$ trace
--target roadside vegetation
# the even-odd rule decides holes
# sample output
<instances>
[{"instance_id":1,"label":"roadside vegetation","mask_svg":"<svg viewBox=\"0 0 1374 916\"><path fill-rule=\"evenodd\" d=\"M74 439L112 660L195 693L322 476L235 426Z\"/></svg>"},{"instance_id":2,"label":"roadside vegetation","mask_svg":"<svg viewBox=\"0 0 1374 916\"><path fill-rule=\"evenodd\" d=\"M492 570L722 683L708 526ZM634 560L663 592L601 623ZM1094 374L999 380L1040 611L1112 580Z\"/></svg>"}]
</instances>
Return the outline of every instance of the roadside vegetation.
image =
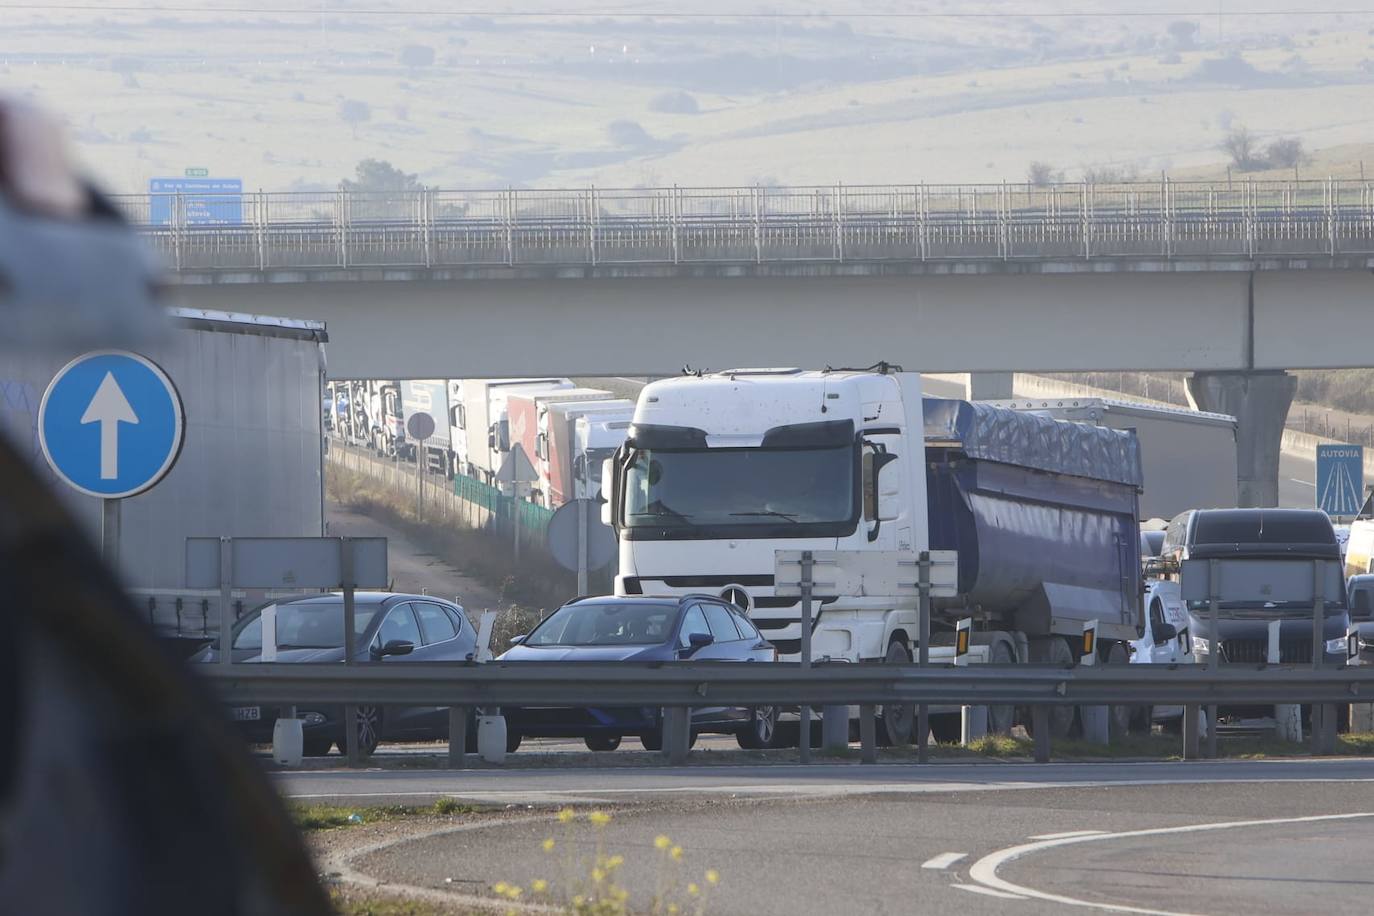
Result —
<instances>
[{"instance_id":1,"label":"roadside vegetation","mask_svg":"<svg viewBox=\"0 0 1374 916\"><path fill-rule=\"evenodd\" d=\"M349 509L393 525L437 557L492 589L498 598L493 608L465 607L476 626L482 610L499 610L491 645L498 653L511 636L526 633L543 618L545 610L555 609L575 594L575 578L538 550L523 551L518 565L513 561L512 548L506 537L486 530L465 528L416 519L414 501L397 495L395 491L364 474L330 464L326 464L326 491L329 499Z\"/></svg>"},{"instance_id":2,"label":"roadside vegetation","mask_svg":"<svg viewBox=\"0 0 1374 916\"><path fill-rule=\"evenodd\" d=\"M288 809L292 819L301 831L329 830L355 827L382 822L394 821L421 816L461 818L481 811L479 807L462 803L453 798L440 798L431 806L386 805L382 806L344 806L321 804L294 804Z\"/></svg>"}]
</instances>

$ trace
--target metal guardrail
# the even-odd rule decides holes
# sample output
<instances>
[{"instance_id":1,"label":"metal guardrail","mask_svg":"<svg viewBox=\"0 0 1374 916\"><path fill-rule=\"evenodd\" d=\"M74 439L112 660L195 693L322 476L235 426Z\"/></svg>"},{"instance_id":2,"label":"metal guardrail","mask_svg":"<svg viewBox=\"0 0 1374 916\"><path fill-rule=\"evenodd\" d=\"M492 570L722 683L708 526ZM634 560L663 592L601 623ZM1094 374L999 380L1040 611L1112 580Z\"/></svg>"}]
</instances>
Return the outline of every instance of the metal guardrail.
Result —
<instances>
[{"instance_id":1,"label":"metal guardrail","mask_svg":"<svg viewBox=\"0 0 1374 916\"><path fill-rule=\"evenodd\" d=\"M419 662L402 665L363 666L243 663L225 667L205 665L202 672L226 702L272 704L362 704L466 707L527 705L637 707L853 705L901 702L934 705L996 705L1237 704L1374 702L1374 667L1322 668L1280 665L1229 665L1210 671L1204 665L1134 665L1074 667L1011 665L946 666L821 664L806 671L797 663L758 665L715 662L635 663L517 662L457 665Z\"/></svg>"},{"instance_id":2,"label":"metal guardrail","mask_svg":"<svg viewBox=\"0 0 1374 916\"><path fill-rule=\"evenodd\" d=\"M1135 258L1190 259L1374 255L1374 182L1329 179L1322 181L1208 183L1168 181L1102 185L952 185L530 190L429 190L406 192L247 193L242 195L160 194L121 196L115 200L148 241L179 271L254 271L391 267L431 268L896 261L1015 261Z\"/></svg>"}]
</instances>

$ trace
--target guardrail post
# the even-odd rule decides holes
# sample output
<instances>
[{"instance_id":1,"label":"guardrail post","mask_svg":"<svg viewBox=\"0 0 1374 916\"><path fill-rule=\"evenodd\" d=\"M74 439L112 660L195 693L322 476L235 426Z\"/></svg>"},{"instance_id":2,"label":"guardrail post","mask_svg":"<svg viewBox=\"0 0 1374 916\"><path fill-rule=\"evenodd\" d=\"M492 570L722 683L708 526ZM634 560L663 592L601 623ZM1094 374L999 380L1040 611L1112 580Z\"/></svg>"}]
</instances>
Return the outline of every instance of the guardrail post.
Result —
<instances>
[{"instance_id":1,"label":"guardrail post","mask_svg":"<svg viewBox=\"0 0 1374 916\"><path fill-rule=\"evenodd\" d=\"M756 263L762 263L762 234L761 227L762 219L763 191L759 185L755 185L751 190L753 217L753 235Z\"/></svg>"},{"instance_id":2,"label":"guardrail post","mask_svg":"<svg viewBox=\"0 0 1374 916\"><path fill-rule=\"evenodd\" d=\"M822 747L829 751L846 750L849 746L849 707L845 705L832 705L823 705L821 713L822 719Z\"/></svg>"},{"instance_id":3,"label":"guardrail post","mask_svg":"<svg viewBox=\"0 0 1374 916\"><path fill-rule=\"evenodd\" d=\"M680 237L681 195L680 190L675 184L670 191L670 228L673 262L676 266L680 262Z\"/></svg>"},{"instance_id":4,"label":"guardrail post","mask_svg":"<svg viewBox=\"0 0 1374 916\"><path fill-rule=\"evenodd\" d=\"M843 234L844 228L844 208L843 185L838 183L835 188L833 209L834 217L835 250L836 258L841 264L845 257Z\"/></svg>"},{"instance_id":5,"label":"guardrail post","mask_svg":"<svg viewBox=\"0 0 1374 916\"><path fill-rule=\"evenodd\" d=\"M918 227L918 239L921 260L925 262L928 258L928 238L927 209L928 205L926 187L923 183L916 188L916 214Z\"/></svg>"},{"instance_id":6,"label":"guardrail post","mask_svg":"<svg viewBox=\"0 0 1374 916\"><path fill-rule=\"evenodd\" d=\"M1334 258L1338 249L1337 241L1336 218L1337 202L1336 198L1337 188L1332 178L1328 176L1326 183L1324 196L1326 204L1326 210L1329 250L1329 254Z\"/></svg>"},{"instance_id":7,"label":"guardrail post","mask_svg":"<svg viewBox=\"0 0 1374 916\"><path fill-rule=\"evenodd\" d=\"M1301 706L1294 704L1277 704L1275 708L1276 736L1279 740L1294 743L1302 743ZM1266 659L1267 663L1276 665L1281 663L1281 621L1275 619L1268 624L1268 639Z\"/></svg>"},{"instance_id":8,"label":"guardrail post","mask_svg":"<svg viewBox=\"0 0 1374 916\"><path fill-rule=\"evenodd\" d=\"M434 211L433 200L434 191L429 188L420 192L420 204L422 227L422 241L426 268L432 268L434 264L433 237L433 215Z\"/></svg>"},{"instance_id":9,"label":"guardrail post","mask_svg":"<svg viewBox=\"0 0 1374 916\"><path fill-rule=\"evenodd\" d=\"M1109 731L1108 707L1100 705L1082 705L1079 710L1085 740L1093 744L1108 745L1110 740ZM1082 644L1080 652L1079 665L1091 667L1095 666L1097 656L1096 637L1098 626L1098 620L1084 622Z\"/></svg>"},{"instance_id":10,"label":"guardrail post","mask_svg":"<svg viewBox=\"0 0 1374 916\"><path fill-rule=\"evenodd\" d=\"M1051 751L1049 715L1049 706L1037 704L1031 708L1032 722L1034 761L1038 763L1050 763Z\"/></svg>"},{"instance_id":11,"label":"guardrail post","mask_svg":"<svg viewBox=\"0 0 1374 916\"><path fill-rule=\"evenodd\" d=\"M1317 670L1322 668L1324 659L1325 575L1324 561L1313 560L1313 592L1314 598L1312 628L1312 669ZM1311 739L1312 753L1318 755L1329 754L1334 751L1336 732L1336 713L1334 703L1313 703L1311 717Z\"/></svg>"},{"instance_id":12,"label":"guardrail post","mask_svg":"<svg viewBox=\"0 0 1374 916\"><path fill-rule=\"evenodd\" d=\"M1081 223L1083 238L1083 249L1085 259L1090 259L1092 255L1091 241L1092 209L1090 200L1094 186L1086 181L1082 186L1081 213Z\"/></svg>"},{"instance_id":13,"label":"guardrail post","mask_svg":"<svg viewBox=\"0 0 1374 916\"><path fill-rule=\"evenodd\" d=\"M349 206L349 192L341 190L336 193L336 213L339 235L338 253L340 266L345 269L349 266L348 249L347 215Z\"/></svg>"},{"instance_id":14,"label":"guardrail post","mask_svg":"<svg viewBox=\"0 0 1374 916\"><path fill-rule=\"evenodd\" d=\"M865 764L877 764L876 717L876 712L874 704L862 704L859 708L859 727L861 750L861 762Z\"/></svg>"},{"instance_id":15,"label":"guardrail post","mask_svg":"<svg viewBox=\"0 0 1374 916\"><path fill-rule=\"evenodd\" d=\"M179 190L174 196L172 202L171 225L173 242L174 262L177 269L182 269L183 265L182 247L183 243L183 227L185 223L185 206L182 194Z\"/></svg>"},{"instance_id":16,"label":"guardrail post","mask_svg":"<svg viewBox=\"0 0 1374 916\"><path fill-rule=\"evenodd\" d=\"M516 193L514 189L508 187L504 200L505 206L505 225L506 261L508 266L513 266L515 261L514 246L514 229L516 218Z\"/></svg>"},{"instance_id":17,"label":"guardrail post","mask_svg":"<svg viewBox=\"0 0 1374 916\"><path fill-rule=\"evenodd\" d=\"M800 637L801 669L805 672L811 671L812 651L811 639L812 599L814 576L814 555L812 551L802 551L800 563L800 588L801 598ZM811 754L811 705L801 705L799 712L799 763L806 764L810 762Z\"/></svg>"},{"instance_id":18,"label":"guardrail post","mask_svg":"<svg viewBox=\"0 0 1374 916\"><path fill-rule=\"evenodd\" d=\"M686 763L691 743L690 730L690 709L683 707L665 707L663 711L663 730L662 743L663 753L670 765L682 765Z\"/></svg>"},{"instance_id":19,"label":"guardrail post","mask_svg":"<svg viewBox=\"0 0 1374 916\"><path fill-rule=\"evenodd\" d=\"M1221 651L1221 642L1219 636L1219 575L1218 560L1212 559L1208 561L1209 567L1209 646L1208 671L1214 675L1218 670ZM1218 706L1210 703L1207 707L1206 736L1206 754L1209 759L1216 759L1218 755Z\"/></svg>"},{"instance_id":20,"label":"guardrail post","mask_svg":"<svg viewBox=\"0 0 1374 916\"><path fill-rule=\"evenodd\" d=\"M465 767L467 721L468 707L455 706L448 709L448 764L450 769L460 769Z\"/></svg>"},{"instance_id":21,"label":"guardrail post","mask_svg":"<svg viewBox=\"0 0 1374 916\"><path fill-rule=\"evenodd\" d=\"M587 217L588 247L590 262L594 267L597 263L597 241L596 237L597 225L597 215L596 194L594 185L589 187L587 195Z\"/></svg>"},{"instance_id":22,"label":"guardrail post","mask_svg":"<svg viewBox=\"0 0 1374 916\"><path fill-rule=\"evenodd\" d=\"M918 565L918 640L918 660L922 673L926 671L929 664L930 622L931 562L929 551L922 551L919 556ZM922 703L917 705L917 758L919 763L927 763L929 756L929 708L927 704Z\"/></svg>"}]
</instances>

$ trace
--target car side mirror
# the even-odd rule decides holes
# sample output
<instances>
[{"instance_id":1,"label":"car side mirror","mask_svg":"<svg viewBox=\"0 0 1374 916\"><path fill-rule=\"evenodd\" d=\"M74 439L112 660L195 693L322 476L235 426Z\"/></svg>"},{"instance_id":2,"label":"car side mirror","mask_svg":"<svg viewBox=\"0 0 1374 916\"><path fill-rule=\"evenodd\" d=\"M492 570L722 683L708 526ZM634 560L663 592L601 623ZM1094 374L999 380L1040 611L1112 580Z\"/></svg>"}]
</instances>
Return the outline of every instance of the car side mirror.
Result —
<instances>
[{"instance_id":1,"label":"car side mirror","mask_svg":"<svg viewBox=\"0 0 1374 916\"><path fill-rule=\"evenodd\" d=\"M415 647L413 642L406 640L396 639L388 641L375 651L376 657L399 656L408 655L412 653Z\"/></svg>"},{"instance_id":2,"label":"car side mirror","mask_svg":"<svg viewBox=\"0 0 1374 916\"><path fill-rule=\"evenodd\" d=\"M1164 622L1156 625L1153 629L1153 638L1156 645L1161 645L1170 640L1174 639L1178 634L1177 627L1170 623Z\"/></svg>"},{"instance_id":3,"label":"car side mirror","mask_svg":"<svg viewBox=\"0 0 1374 916\"><path fill-rule=\"evenodd\" d=\"M710 645L714 642L714 636L708 633L694 632L689 635L689 641L690 655L704 647Z\"/></svg>"},{"instance_id":4,"label":"car side mirror","mask_svg":"<svg viewBox=\"0 0 1374 916\"><path fill-rule=\"evenodd\" d=\"M527 638L528 634L521 634L510 637L509 642L510 645L518 645L523 643Z\"/></svg>"}]
</instances>

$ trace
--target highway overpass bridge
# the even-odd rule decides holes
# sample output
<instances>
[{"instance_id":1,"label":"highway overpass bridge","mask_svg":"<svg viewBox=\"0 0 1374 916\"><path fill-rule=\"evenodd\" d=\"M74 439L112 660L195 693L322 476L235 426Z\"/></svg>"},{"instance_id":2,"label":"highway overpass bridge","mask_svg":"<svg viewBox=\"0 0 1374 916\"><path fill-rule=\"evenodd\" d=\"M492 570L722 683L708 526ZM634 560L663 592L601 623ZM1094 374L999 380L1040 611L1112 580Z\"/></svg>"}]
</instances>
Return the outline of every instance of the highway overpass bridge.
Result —
<instances>
[{"instance_id":1,"label":"highway overpass bridge","mask_svg":"<svg viewBox=\"0 0 1374 916\"><path fill-rule=\"evenodd\" d=\"M1277 442L1295 383L1285 369L1374 366L1374 185L1349 181L1200 183L956 186L474 191L140 196L119 202L174 269L185 306L326 320L330 329L330 376L391 378L674 373L684 365L867 365L883 358L920 371L978 372L985 396L1010 396L1008 371L1164 370L1196 372L1191 388L1199 406L1241 419L1242 500L1267 505L1276 499Z\"/></svg>"}]
</instances>

